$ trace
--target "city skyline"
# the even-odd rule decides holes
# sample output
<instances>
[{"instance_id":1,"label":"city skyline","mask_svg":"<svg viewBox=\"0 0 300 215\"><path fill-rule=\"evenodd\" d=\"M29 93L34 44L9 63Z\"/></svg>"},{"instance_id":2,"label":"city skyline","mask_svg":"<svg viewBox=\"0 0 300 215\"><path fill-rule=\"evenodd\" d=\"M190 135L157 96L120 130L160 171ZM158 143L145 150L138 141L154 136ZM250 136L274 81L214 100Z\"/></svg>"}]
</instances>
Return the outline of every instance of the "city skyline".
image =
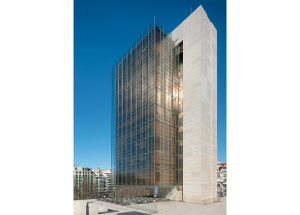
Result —
<instances>
[{"instance_id":1,"label":"city skyline","mask_svg":"<svg viewBox=\"0 0 300 215\"><path fill-rule=\"evenodd\" d=\"M93 2L81 2L74 0L74 19L75 23L74 28L74 163L78 165L94 168L98 167L103 168L111 168L111 151L110 147L111 143L111 95L112 69L116 59L120 58L120 54L125 52L129 49L128 44L133 44L138 36L140 39L140 32L145 32L145 26L149 26L153 24L153 16L156 16L156 22L164 27L166 32L170 32L183 19L189 15L191 11L200 5L198 1L182 2L176 0L177 6L169 6L167 1L161 2L155 1L142 5L136 4L136 0L125 3L118 1L118 7L114 7L112 3L100 4ZM204 1L200 3L210 15L211 19L218 30L218 62L218 160L223 162L226 161L226 47L225 43L226 39L226 25L224 25L226 15L225 0L224 3L224 8L216 8L213 1ZM117 16L125 19L114 19L115 13L121 13ZM127 22L127 27L122 25ZM157 9L155 5L161 5ZM136 19L137 15L141 19ZM126 16L127 13L132 15ZM149 10L145 10L148 6Z\"/></svg>"}]
</instances>

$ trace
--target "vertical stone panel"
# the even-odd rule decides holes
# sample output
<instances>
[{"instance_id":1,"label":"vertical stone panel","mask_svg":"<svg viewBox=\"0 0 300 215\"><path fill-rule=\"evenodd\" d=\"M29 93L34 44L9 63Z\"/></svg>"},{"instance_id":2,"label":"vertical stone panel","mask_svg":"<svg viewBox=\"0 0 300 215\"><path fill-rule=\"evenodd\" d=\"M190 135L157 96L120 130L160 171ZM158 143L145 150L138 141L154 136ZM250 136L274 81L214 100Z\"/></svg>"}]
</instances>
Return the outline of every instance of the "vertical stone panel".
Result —
<instances>
[{"instance_id":1,"label":"vertical stone panel","mask_svg":"<svg viewBox=\"0 0 300 215\"><path fill-rule=\"evenodd\" d=\"M208 18L201 5L171 33L172 39L178 43L183 42L183 200L187 202L201 203L212 202L217 198L217 180L216 176L217 150L217 79L216 75L217 69L217 54L216 43L217 35L216 30Z\"/></svg>"}]
</instances>

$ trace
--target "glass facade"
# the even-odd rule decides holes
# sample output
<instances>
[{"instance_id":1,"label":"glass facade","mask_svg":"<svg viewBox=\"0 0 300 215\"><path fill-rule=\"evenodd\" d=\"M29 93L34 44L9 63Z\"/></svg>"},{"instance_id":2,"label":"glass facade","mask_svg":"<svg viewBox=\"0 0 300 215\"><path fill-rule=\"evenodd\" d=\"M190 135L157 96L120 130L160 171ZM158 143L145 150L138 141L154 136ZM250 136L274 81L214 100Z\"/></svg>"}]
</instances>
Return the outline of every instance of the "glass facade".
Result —
<instances>
[{"instance_id":1,"label":"glass facade","mask_svg":"<svg viewBox=\"0 0 300 215\"><path fill-rule=\"evenodd\" d=\"M112 181L115 187L122 186L130 186L165 187L172 187L176 185L182 185L182 71L182 63L183 57L182 48L183 44L175 45L174 41L159 28L154 27L138 42L132 50L117 63L114 69L113 84L113 104L114 110L112 118L112 171L113 177Z\"/></svg>"},{"instance_id":2,"label":"glass facade","mask_svg":"<svg viewBox=\"0 0 300 215\"><path fill-rule=\"evenodd\" d=\"M176 146L176 185L178 186L182 186L183 182L183 128L183 42L180 42L175 48L175 71L176 83L174 86L174 91L175 109L174 109L176 116L176 141L177 139Z\"/></svg>"}]
</instances>

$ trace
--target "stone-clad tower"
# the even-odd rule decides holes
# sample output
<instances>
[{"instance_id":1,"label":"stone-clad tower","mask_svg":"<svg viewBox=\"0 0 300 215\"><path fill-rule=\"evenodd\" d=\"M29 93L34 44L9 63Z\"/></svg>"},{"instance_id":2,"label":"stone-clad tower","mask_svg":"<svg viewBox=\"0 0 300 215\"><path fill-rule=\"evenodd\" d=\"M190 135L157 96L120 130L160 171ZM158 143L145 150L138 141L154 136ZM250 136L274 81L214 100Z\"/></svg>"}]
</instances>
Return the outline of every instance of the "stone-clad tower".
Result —
<instances>
[{"instance_id":1,"label":"stone-clad tower","mask_svg":"<svg viewBox=\"0 0 300 215\"><path fill-rule=\"evenodd\" d=\"M187 202L203 203L204 202L211 202L217 198L217 97L217 32L215 28L208 18L202 6L200 6L175 29L171 34L172 38L177 44L183 42L183 200Z\"/></svg>"}]
</instances>

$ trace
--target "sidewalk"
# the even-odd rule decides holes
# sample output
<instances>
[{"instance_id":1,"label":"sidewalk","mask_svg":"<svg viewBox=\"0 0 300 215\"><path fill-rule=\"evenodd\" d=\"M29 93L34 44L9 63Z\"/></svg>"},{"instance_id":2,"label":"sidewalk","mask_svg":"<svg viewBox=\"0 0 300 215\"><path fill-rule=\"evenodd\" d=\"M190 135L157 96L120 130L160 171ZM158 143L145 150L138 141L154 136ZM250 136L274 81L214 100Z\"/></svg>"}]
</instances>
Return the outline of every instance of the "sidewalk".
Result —
<instances>
[{"instance_id":1,"label":"sidewalk","mask_svg":"<svg viewBox=\"0 0 300 215\"><path fill-rule=\"evenodd\" d=\"M104 213L102 214L107 215L114 215L118 214L122 215L144 214L170 215L226 215L226 197L221 199L223 201L210 204L202 205L204 204L197 204L181 202L172 201L168 201L152 203L142 204L138 204L123 206L111 203L99 201L95 199L83 200L75 200L73 208L74 208L74 215L86 215L86 206L87 202L92 202L89 205L89 215L98 215L99 208L101 212L107 211L108 209L117 211L116 212Z\"/></svg>"}]
</instances>

